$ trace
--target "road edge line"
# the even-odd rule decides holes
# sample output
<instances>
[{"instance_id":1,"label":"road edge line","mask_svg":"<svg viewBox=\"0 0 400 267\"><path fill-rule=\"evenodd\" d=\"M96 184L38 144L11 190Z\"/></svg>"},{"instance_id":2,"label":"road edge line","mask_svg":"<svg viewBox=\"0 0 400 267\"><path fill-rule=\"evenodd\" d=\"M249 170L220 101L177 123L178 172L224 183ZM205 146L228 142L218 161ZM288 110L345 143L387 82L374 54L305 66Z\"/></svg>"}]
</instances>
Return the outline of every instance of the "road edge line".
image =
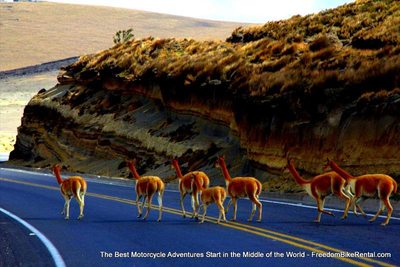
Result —
<instances>
[{"instance_id":1,"label":"road edge line","mask_svg":"<svg viewBox=\"0 0 400 267\"><path fill-rule=\"evenodd\" d=\"M66 267L66 265L61 255L57 249L53 244L46 236L33 226L24 220L12 213L0 207L0 212L1 212L13 219L25 227L30 231L34 233L45 246L49 252L55 264L55 266L60 267Z\"/></svg>"}]
</instances>

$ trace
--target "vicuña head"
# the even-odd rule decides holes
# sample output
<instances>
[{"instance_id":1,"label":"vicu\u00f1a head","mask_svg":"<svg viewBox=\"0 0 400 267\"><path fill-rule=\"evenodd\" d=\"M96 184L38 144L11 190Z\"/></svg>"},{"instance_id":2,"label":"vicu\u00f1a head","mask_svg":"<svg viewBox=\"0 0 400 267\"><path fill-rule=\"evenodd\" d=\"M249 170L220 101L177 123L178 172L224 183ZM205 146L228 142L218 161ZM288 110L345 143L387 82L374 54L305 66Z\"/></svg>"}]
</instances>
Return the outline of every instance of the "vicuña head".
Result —
<instances>
[{"instance_id":1,"label":"vicu\u00f1a head","mask_svg":"<svg viewBox=\"0 0 400 267\"><path fill-rule=\"evenodd\" d=\"M67 179L63 180L61 176L61 167L57 164L53 166L53 171L57 180L57 181L60 186L61 193L65 201L64 207L61 214L65 214L65 219L68 220L69 218L69 213L70 201L74 196L77 201L80 207L80 212L78 218L79 219L83 218L84 214L83 215L84 205L84 200L85 194L87 190L87 183L82 177L78 176L72 176Z\"/></svg>"}]
</instances>

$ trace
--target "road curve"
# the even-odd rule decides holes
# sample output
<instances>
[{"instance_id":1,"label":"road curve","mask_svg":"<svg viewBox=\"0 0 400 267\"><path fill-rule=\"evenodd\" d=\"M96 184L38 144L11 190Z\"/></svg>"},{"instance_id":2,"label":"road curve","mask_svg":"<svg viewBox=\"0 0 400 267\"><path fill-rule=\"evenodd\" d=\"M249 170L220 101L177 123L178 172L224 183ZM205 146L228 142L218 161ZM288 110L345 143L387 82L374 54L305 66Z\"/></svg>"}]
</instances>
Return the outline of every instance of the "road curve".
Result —
<instances>
[{"instance_id":1,"label":"road curve","mask_svg":"<svg viewBox=\"0 0 400 267\"><path fill-rule=\"evenodd\" d=\"M53 175L47 174L0 168L0 208L11 212L33 226L46 236L58 250L67 266L248 266L397 266L400 262L400 248L398 237L400 230L400 220L394 217L387 227L380 226L381 218L374 223L368 223L365 218L356 217L352 214L344 221L340 221L341 212L334 212L336 217L322 216L322 221L319 225L312 222L317 210L280 203L263 202L263 222L259 223L246 221L251 206L247 199L239 201L238 222L216 224L217 208L209 207L207 220L203 225L189 218L183 219L179 207L179 194L173 190L167 190L164 196L164 210L162 222L157 222L157 212L153 209L147 221L136 219L137 211L134 205L135 194L132 184L121 184L105 179L88 179L88 189L84 218L80 221L76 220L78 209L76 202L71 202L71 220L65 221L60 213L64 203ZM12 250L24 250L28 245L23 232L12 239ZM0 215L0 228L12 232L19 226L4 215ZM35 244L41 250L42 266L51 266L50 253L44 251L43 245ZM33 256L29 253L19 253L20 260L31 262ZM0 266L8 266L4 255L0 253ZM190 202L188 197L185 202L189 211ZM227 217L232 217L231 210Z\"/></svg>"}]
</instances>

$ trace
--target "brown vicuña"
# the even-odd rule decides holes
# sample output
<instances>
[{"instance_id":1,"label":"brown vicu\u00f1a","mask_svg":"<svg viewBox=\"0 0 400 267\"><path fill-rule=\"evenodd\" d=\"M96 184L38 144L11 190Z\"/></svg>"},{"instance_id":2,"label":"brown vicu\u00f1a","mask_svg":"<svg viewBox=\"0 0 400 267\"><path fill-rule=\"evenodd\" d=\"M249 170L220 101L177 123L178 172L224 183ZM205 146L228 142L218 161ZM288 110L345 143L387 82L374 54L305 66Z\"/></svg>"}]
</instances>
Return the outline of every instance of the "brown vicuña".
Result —
<instances>
[{"instance_id":1,"label":"brown vicu\u00f1a","mask_svg":"<svg viewBox=\"0 0 400 267\"><path fill-rule=\"evenodd\" d=\"M256 178L252 177L239 177L231 178L225 163L224 157L220 156L215 162L215 167L222 169L222 172L225 179L227 191L228 194L231 198L228 203L226 213L228 212L232 202L234 206L234 211L232 221L236 221L237 206L237 202L238 198L242 198L247 197L252 201L252 210L248 221L252 221L254 215L256 211L256 205L258 208L258 217L257 221L260 222L262 218L262 204L258 199L260 194L262 190L262 185Z\"/></svg>"},{"instance_id":2,"label":"brown vicu\u00f1a","mask_svg":"<svg viewBox=\"0 0 400 267\"><path fill-rule=\"evenodd\" d=\"M347 192L345 186L347 181L337 173L333 171L321 174L312 178L313 179L306 180L300 176L293 164L293 160L288 157L287 160L287 168L290 172L296 181L307 193L309 195L316 200L317 204L318 212L315 222L320 222L321 214L324 213L329 215L334 216L333 212L325 211L324 208L325 197L329 195L333 194L344 200L345 200L345 210L342 219L346 218L348 213L348 208L350 205L351 198L351 194Z\"/></svg>"},{"instance_id":3,"label":"brown vicu\u00f1a","mask_svg":"<svg viewBox=\"0 0 400 267\"><path fill-rule=\"evenodd\" d=\"M136 204L138 211L138 218L142 217L142 212L144 204L147 197L147 208L146 213L143 218L144 221L148 216L151 209L152 199L155 193L158 193L158 197L159 213L158 221L160 222L162 217L162 211L163 205L162 200L165 188L164 182L160 178L156 176L145 176L141 177L138 173L136 169L134 161L127 161L128 167L132 173L134 178L136 181L135 189L136 193ZM142 197L143 197L142 203L139 202Z\"/></svg>"},{"instance_id":4,"label":"brown vicu\u00f1a","mask_svg":"<svg viewBox=\"0 0 400 267\"><path fill-rule=\"evenodd\" d=\"M212 202L216 204L219 210L219 216L217 222L218 224L220 221L222 217L226 223L226 219L223 204L226 198L226 192L224 188L219 186L216 186L208 188L204 188L199 180L199 177L192 174L191 178L194 183L197 187L200 192L200 198L202 202L202 204L199 208L199 213L201 208L205 209L204 210L200 223L203 223L206 215L208 204L209 206Z\"/></svg>"},{"instance_id":5,"label":"brown vicu\u00f1a","mask_svg":"<svg viewBox=\"0 0 400 267\"><path fill-rule=\"evenodd\" d=\"M186 217L186 213L183 202L184 199L187 194L191 194L191 201L193 212L193 217L197 217L197 210L199 206L199 200L198 198L199 190L196 185L192 183L191 175L195 175L198 178L201 184L204 188L208 188L210 182L208 176L204 172L200 171L196 171L190 172L184 175L183 176L178 162L175 158L172 161L172 165L175 169L179 180L180 202L183 214L183 217Z\"/></svg>"},{"instance_id":6,"label":"brown vicu\u00f1a","mask_svg":"<svg viewBox=\"0 0 400 267\"><path fill-rule=\"evenodd\" d=\"M65 219L68 220L69 216L70 201L74 196L77 201L79 205L80 209L80 213L79 214L78 219L82 219L84 215L83 213L84 209L84 200L85 194L87 190L87 183L82 177L78 176L72 176L64 180L61 177L61 167L57 164L52 168L58 183L60 186L61 193L65 201L64 207L62 213L65 214Z\"/></svg>"},{"instance_id":7,"label":"brown vicu\u00f1a","mask_svg":"<svg viewBox=\"0 0 400 267\"><path fill-rule=\"evenodd\" d=\"M376 214L368 221L372 222L375 221L378 216L382 213L385 207L387 208L387 216L385 221L381 225L386 226L389 222L393 209L389 199L392 193L397 193L397 182L391 177L387 175L383 174L367 174L359 176L354 177L344 170L337 165L333 160L327 159L327 163L324 168L331 167L332 170L336 172L343 177L347 181L348 185L351 189L351 191L355 194L351 201L351 204L354 204L353 210L356 216L357 215L356 206L365 217L366 215L358 203L361 197L372 197L377 194L380 200L380 207ZM349 207L347 207L348 212Z\"/></svg>"}]
</instances>

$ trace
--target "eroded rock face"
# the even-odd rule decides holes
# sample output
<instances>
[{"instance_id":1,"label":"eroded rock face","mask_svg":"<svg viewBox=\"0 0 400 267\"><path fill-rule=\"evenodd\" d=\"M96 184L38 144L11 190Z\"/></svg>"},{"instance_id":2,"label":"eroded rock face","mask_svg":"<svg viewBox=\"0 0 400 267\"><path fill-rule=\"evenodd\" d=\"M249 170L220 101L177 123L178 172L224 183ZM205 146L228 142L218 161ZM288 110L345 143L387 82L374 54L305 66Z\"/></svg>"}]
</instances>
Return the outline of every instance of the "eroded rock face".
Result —
<instances>
[{"instance_id":1,"label":"eroded rock face","mask_svg":"<svg viewBox=\"0 0 400 267\"><path fill-rule=\"evenodd\" d=\"M216 178L215 183L223 183L221 172L213 167L215 155L219 152L239 151L239 139L230 131L229 127L219 123L214 123L207 119L207 114L192 116L196 111L179 112L183 108L171 102L175 109L165 107L162 99L154 96L144 95L140 88L134 93L123 90L109 90L95 84L87 86L70 83L58 85L44 93L36 95L25 108L22 124L19 128L14 151L10 154L10 159L15 163L45 168L57 162L61 162L71 171L85 172L97 174L127 177L129 173L124 164L125 159L138 158L139 173L157 173L168 180L176 177L170 166L171 159L178 157L183 166L183 170L205 169ZM242 169L245 162L237 161L235 169ZM241 157L242 153L231 153L231 159ZM153 91L159 90L156 86Z\"/></svg>"},{"instance_id":2,"label":"eroded rock face","mask_svg":"<svg viewBox=\"0 0 400 267\"><path fill-rule=\"evenodd\" d=\"M353 174L377 172L398 175L400 162L399 150L400 146L398 135L400 131L400 94L394 94L381 101L372 101L373 95L366 101L354 101L345 105L338 103L329 111L323 105L315 110L317 116L311 117L285 109L293 104L292 95L282 99L265 99L239 98L219 88L210 88L182 93L182 88L155 84L132 85L108 80L104 82L96 79L88 83L60 78L61 83L46 92L36 95L26 107L14 150L11 154L11 160L25 165L47 167L56 162L61 162L71 171L86 172L107 175L127 177L129 173L124 164L126 158L139 158L139 173L157 174L167 179L173 179L175 175L169 164L172 158L178 157L186 170L202 169L208 172L216 184L223 183L220 172L213 167L213 162L217 154L225 154L233 175L254 175L264 181L274 177L281 177L287 153L296 159L298 168L308 174L319 174L326 158L333 158ZM280 185L274 185L274 189L279 189Z\"/></svg>"},{"instance_id":3,"label":"eroded rock face","mask_svg":"<svg viewBox=\"0 0 400 267\"><path fill-rule=\"evenodd\" d=\"M95 54L82 56L79 60L63 69L58 78L59 84L54 88L35 96L26 108L15 149L10 156L13 161L32 166L47 167L56 162L62 162L69 170L127 177L128 172L124 165L125 158L138 158L139 173L157 174L165 178L176 177L168 164L176 156L187 170L201 169L209 173L214 183L222 183L221 173L212 166L217 154L225 154L232 176L252 175L263 181L269 180L267 189L293 191L296 187L286 185L295 183L290 175L282 171L288 154L294 159L297 169L306 176L320 174L328 156L352 174L383 173L396 177L400 174L400 137L400 53L397 20L398 1L385 1L381 0L350 4L309 16L295 16L288 20L268 23L262 26L236 29L228 41L198 41L190 39L156 39L151 37L122 43Z\"/></svg>"}]
</instances>

